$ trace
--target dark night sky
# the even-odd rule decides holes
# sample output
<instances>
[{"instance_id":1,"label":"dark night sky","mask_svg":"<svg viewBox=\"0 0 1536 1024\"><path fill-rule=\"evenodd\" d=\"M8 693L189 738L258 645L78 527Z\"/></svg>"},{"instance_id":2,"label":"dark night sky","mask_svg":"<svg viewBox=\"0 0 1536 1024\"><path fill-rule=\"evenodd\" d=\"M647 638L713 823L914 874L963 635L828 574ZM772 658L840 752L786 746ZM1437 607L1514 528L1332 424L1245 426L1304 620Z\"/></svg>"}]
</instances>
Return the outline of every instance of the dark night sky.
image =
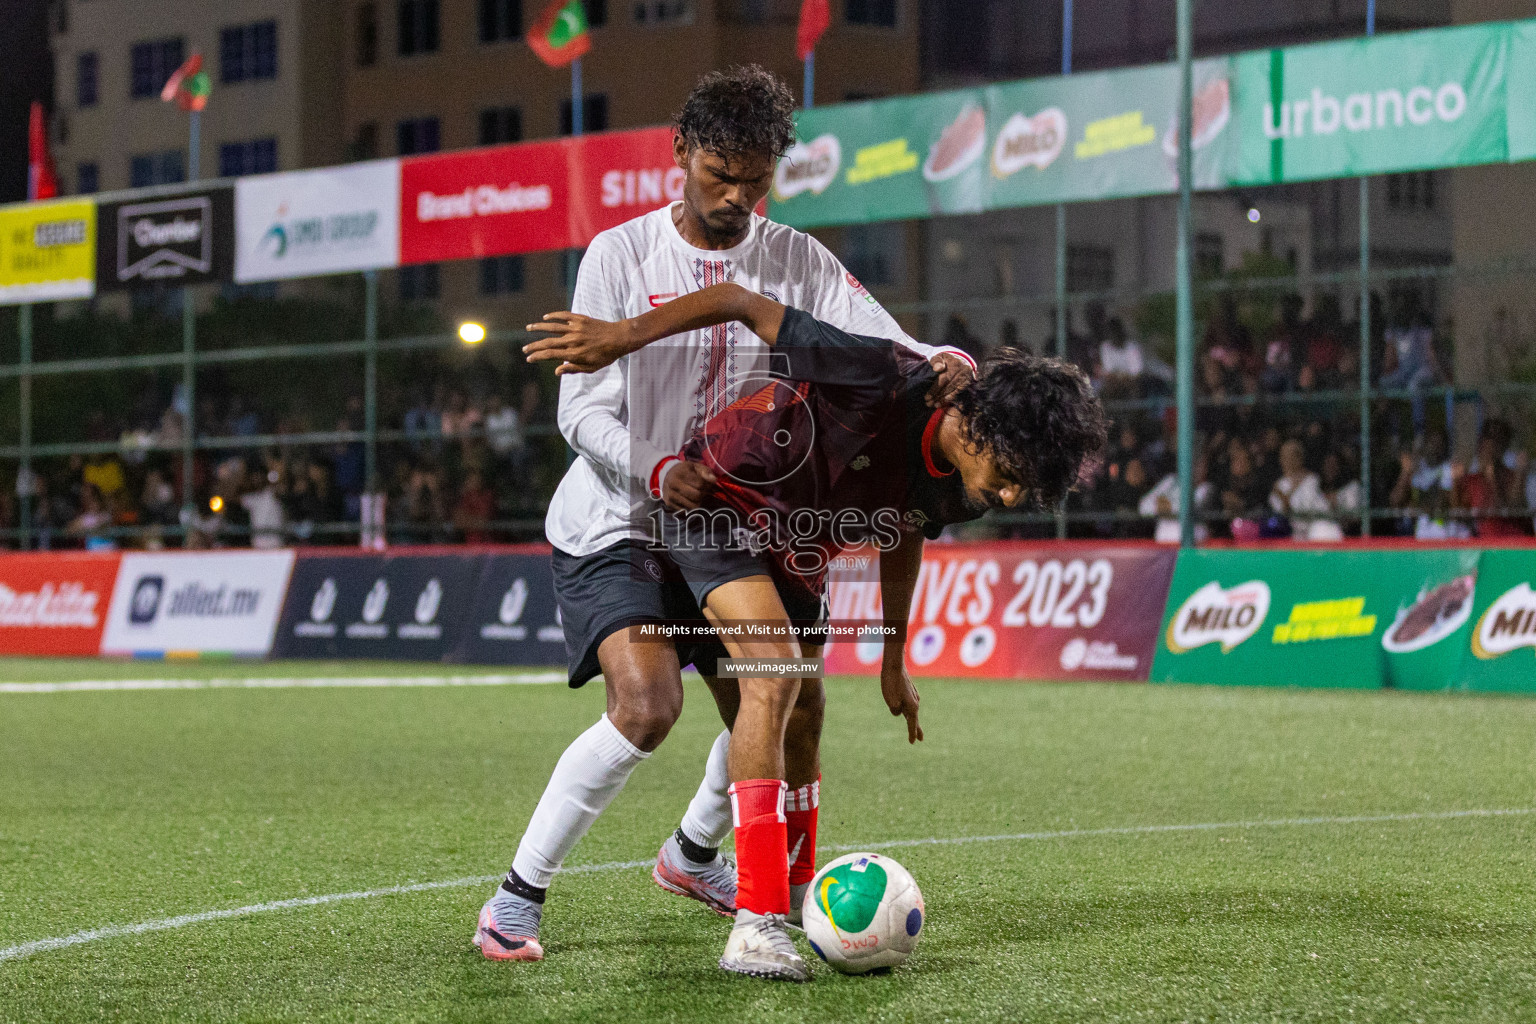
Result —
<instances>
[{"instance_id":1,"label":"dark night sky","mask_svg":"<svg viewBox=\"0 0 1536 1024\"><path fill-rule=\"evenodd\" d=\"M51 107L53 84L52 65L47 33L47 0L0 0L0 71L0 203L25 199L27 164L27 121L29 104L34 98Z\"/></svg>"}]
</instances>

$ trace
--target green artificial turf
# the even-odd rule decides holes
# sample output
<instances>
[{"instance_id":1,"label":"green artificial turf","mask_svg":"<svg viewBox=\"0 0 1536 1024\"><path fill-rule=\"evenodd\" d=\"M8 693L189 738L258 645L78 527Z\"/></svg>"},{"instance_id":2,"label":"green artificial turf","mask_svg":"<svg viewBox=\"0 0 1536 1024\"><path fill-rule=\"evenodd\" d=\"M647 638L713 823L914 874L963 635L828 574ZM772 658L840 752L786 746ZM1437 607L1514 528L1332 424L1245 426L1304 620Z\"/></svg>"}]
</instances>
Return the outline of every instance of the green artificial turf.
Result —
<instances>
[{"instance_id":1,"label":"green artificial turf","mask_svg":"<svg viewBox=\"0 0 1536 1024\"><path fill-rule=\"evenodd\" d=\"M486 963L468 943L488 882L289 909L76 945L0 961L0 1021L790 1021L1536 1021L1536 814L1092 834L1097 829L1536 807L1536 701L1458 696L1158 687L931 682L924 685L927 742L911 749L869 680L830 682L820 837L825 848L896 840L1078 831L1090 834L890 848L925 890L929 923L917 955L888 976L844 979L818 963L814 983L796 987L725 976L715 966L728 925L699 906L656 889L642 867L558 878L546 906L543 964ZM0 695L0 948L96 928L274 900L501 873L560 750L603 710L599 687L514 686L485 688L132 691ZM649 859L684 810L719 722L696 683L678 727L572 855L572 865ZM0 678L37 681L36 663L0 663ZM312 664L243 668L278 675L318 675ZM106 666L89 662L74 677L105 678ZM136 666L141 675L163 676L172 666ZM236 675L227 662L200 672Z\"/></svg>"}]
</instances>

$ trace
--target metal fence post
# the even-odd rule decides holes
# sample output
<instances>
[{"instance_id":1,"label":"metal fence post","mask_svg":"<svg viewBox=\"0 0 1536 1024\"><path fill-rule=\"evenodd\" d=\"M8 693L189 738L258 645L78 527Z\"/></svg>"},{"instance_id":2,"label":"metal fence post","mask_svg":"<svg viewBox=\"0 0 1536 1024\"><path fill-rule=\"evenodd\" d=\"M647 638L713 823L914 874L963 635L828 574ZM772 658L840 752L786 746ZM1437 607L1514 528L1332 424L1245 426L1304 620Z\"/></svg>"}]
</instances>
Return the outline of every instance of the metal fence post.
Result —
<instances>
[{"instance_id":1,"label":"metal fence post","mask_svg":"<svg viewBox=\"0 0 1536 1024\"><path fill-rule=\"evenodd\" d=\"M1055 331L1056 337L1056 358L1065 360L1067 356L1067 335L1070 318L1067 309L1067 211L1065 203L1057 203L1055 214L1056 238L1055 269L1056 315ZM1063 0L1062 72L1064 76L1071 74L1073 19L1073 0ZM1056 535L1058 539L1066 538L1067 531L1064 498L1056 510Z\"/></svg>"},{"instance_id":2,"label":"metal fence post","mask_svg":"<svg viewBox=\"0 0 1536 1024\"><path fill-rule=\"evenodd\" d=\"M33 310L31 304L22 304L18 308L19 360L19 431L20 457L16 488L19 507L20 545L23 550L31 548L32 504L36 489L31 465L32 417L31 372L33 333Z\"/></svg>"},{"instance_id":3,"label":"metal fence post","mask_svg":"<svg viewBox=\"0 0 1536 1024\"><path fill-rule=\"evenodd\" d=\"M193 525L197 511L195 502L194 483L196 413L196 357L195 353L196 317L194 296L190 287L183 287L181 291L182 301L182 357L183 387L186 403L186 415L183 427L182 450L182 525L186 531L183 536L183 547L189 546L193 535Z\"/></svg>"},{"instance_id":4,"label":"metal fence post","mask_svg":"<svg viewBox=\"0 0 1536 1024\"><path fill-rule=\"evenodd\" d=\"M1179 188L1176 263L1177 366L1176 379L1180 543L1183 548L1194 546L1194 487L1193 482L1194 380L1193 325L1190 237L1191 229L1191 207L1192 23L1192 0L1177 0L1177 55L1180 78L1178 129L1178 180Z\"/></svg>"},{"instance_id":5,"label":"metal fence post","mask_svg":"<svg viewBox=\"0 0 1536 1024\"><path fill-rule=\"evenodd\" d=\"M1359 222L1360 266L1359 270L1360 332L1359 336L1360 352L1360 465L1362 501L1361 531L1364 537L1372 536L1371 496L1372 470L1372 434L1370 422L1371 378L1371 311L1369 275L1370 253L1370 222L1369 177L1360 177L1359 182ZM1375 34L1375 0L1367 0L1366 33L1368 38Z\"/></svg>"},{"instance_id":6,"label":"metal fence post","mask_svg":"<svg viewBox=\"0 0 1536 1024\"><path fill-rule=\"evenodd\" d=\"M378 312L378 289L377 270L363 271L365 302L364 337L365 346L364 371L365 491L372 492L378 490L377 469L377 432Z\"/></svg>"}]
</instances>

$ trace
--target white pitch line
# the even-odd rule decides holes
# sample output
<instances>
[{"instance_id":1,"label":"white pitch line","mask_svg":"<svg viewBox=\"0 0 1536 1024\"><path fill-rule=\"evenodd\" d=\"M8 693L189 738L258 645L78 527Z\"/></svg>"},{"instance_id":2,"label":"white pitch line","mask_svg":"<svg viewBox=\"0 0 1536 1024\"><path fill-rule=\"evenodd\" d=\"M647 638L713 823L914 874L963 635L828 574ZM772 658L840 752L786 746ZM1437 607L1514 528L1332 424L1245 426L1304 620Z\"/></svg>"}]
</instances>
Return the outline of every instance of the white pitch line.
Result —
<instances>
[{"instance_id":1,"label":"white pitch line","mask_svg":"<svg viewBox=\"0 0 1536 1024\"><path fill-rule=\"evenodd\" d=\"M1536 808L1512 808L1334 817L1312 817L1208 823L1132 826L941 838L937 837L858 844L835 844L822 847L829 851L871 851L895 848L1017 841L1035 841L1121 835L1146 835L1224 830L1323 825L1346 825L1536 815ZM176 929L196 924L275 911L371 898L483 884L500 879L502 875L486 875L280 900L220 910L213 910L122 925L111 925L62 937L39 939L0 949L0 962L105 939ZM580 874L626 870L653 865L653 859L580 865L561 869L562 874Z\"/></svg>"},{"instance_id":2,"label":"white pitch line","mask_svg":"<svg viewBox=\"0 0 1536 1024\"><path fill-rule=\"evenodd\" d=\"M269 678L259 677L196 679L158 679L86 680L58 682L0 683L0 693L26 694L95 691L172 690L235 688L266 689L270 688L395 687L432 687L491 686L559 683L568 680L565 672L547 672L512 674L433 676L359 676Z\"/></svg>"}]
</instances>

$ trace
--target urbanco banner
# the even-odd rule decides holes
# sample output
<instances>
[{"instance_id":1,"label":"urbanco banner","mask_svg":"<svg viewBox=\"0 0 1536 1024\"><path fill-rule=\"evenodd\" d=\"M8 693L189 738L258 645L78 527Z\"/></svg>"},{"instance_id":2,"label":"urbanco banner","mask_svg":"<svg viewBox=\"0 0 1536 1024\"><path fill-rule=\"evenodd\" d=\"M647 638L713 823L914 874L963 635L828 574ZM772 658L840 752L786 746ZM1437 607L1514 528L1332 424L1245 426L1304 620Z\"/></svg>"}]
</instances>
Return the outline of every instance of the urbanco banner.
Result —
<instances>
[{"instance_id":1,"label":"urbanco banner","mask_svg":"<svg viewBox=\"0 0 1536 1024\"><path fill-rule=\"evenodd\" d=\"M89 657L98 655L121 556L114 552L25 552L0 555L0 651L9 654Z\"/></svg>"},{"instance_id":2,"label":"urbanco banner","mask_svg":"<svg viewBox=\"0 0 1536 1024\"><path fill-rule=\"evenodd\" d=\"M920 676L1048 680L1145 680L1150 671L1160 615L1174 568L1175 552L1149 545L1095 545L996 542L927 545L909 616L906 655L908 670ZM826 654L827 671L836 674L877 674L885 643L880 637L847 638L860 625L878 625L883 621L877 555L862 550L845 552L833 566L829 613L837 633Z\"/></svg>"},{"instance_id":3,"label":"urbanco banner","mask_svg":"<svg viewBox=\"0 0 1536 1024\"><path fill-rule=\"evenodd\" d=\"M235 280L244 283L349 272L395 266L399 261L400 161L388 159L335 167L241 178L235 184L236 226Z\"/></svg>"},{"instance_id":4,"label":"urbanco banner","mask_svg":"<svg viewBox=\"0 0 1536 1024\"><path fill-rule=\"evenodd\" d=\"M193 654L264 656L271 651L274 632L294 561L293 550L156 553L127 553L122 556L100 649L103 655L166 656Z\"/></svg>"}]
</instances>

